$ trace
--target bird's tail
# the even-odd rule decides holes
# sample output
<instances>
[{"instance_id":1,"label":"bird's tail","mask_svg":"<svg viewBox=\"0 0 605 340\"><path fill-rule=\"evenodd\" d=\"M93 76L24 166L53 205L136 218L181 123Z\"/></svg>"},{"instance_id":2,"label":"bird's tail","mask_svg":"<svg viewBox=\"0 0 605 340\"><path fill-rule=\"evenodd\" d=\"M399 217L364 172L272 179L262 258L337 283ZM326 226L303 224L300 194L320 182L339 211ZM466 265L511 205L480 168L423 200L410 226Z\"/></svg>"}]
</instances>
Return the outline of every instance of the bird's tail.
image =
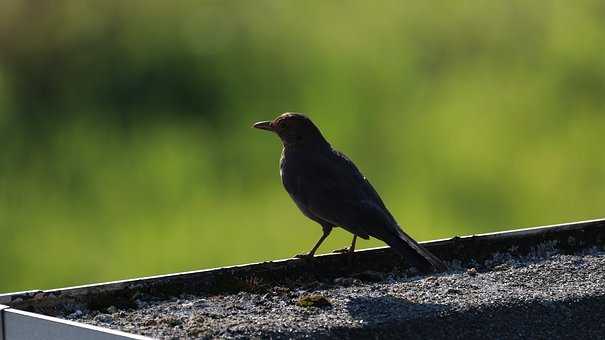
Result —
<instances>
[{"instance_id":1,"label":"bird's tail","mask_svg":"<svg viewBox=\"0 0 605 340\"><path fill-rule=\"evenodd\" d=\"M446 264L426 249L419 244L402 230L398 227L383 240L395 251L402 256L414 266L423 271L446 271L448 268Z\"/></svg>"}]
</instances>

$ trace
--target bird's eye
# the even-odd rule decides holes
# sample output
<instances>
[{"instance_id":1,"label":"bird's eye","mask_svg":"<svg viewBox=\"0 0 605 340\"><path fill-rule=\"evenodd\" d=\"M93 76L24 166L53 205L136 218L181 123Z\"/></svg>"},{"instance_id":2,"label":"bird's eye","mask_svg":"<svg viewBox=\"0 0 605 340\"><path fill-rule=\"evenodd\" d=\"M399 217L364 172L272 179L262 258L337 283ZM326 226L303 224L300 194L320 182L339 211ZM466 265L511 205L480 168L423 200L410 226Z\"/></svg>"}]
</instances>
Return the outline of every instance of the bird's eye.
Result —
<instances>
[{"instance_id":1,"label":"bird's eye","mask_svg":"<svg viewBox=\"0 0 605 340\"><path fill-rule=\"evenodd\" d=\"M300 141L304 138L300 135L297 135L296 139L299 141Z\"/></svg>"}]
</instances>

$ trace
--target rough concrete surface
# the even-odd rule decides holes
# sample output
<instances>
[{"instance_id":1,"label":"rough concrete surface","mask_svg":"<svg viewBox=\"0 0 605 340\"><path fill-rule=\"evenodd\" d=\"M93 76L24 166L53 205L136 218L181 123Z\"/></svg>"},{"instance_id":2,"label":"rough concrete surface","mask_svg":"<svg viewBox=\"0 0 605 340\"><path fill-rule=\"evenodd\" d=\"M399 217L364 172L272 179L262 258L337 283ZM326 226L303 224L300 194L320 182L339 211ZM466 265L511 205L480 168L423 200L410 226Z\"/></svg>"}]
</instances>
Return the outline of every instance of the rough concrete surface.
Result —
<instances>
[{"instance_id":1,"label":"rough concrete surface","mask_svg":"<svg viewBox=\"0 0 605 340\"><path fill-rule=\"evenodd\" d=\"M64 318L90 324L163 339L184 338L344 338L510 339L605 338L605 251L593 247L572 255L559 254L553 244L542 244L527 256L516 256L514 251L498 254L482 263L450 263L451 270L446 273L424 276L398 272L384 273L366 272L325 282L317 281L276 287L260 282L251 282L249 291L230 295L202 296L183 295L166 299L141 295L136 301L138 309L119 310L113 306L103 311L76 311Z\"/></svg>"}]
</instances>

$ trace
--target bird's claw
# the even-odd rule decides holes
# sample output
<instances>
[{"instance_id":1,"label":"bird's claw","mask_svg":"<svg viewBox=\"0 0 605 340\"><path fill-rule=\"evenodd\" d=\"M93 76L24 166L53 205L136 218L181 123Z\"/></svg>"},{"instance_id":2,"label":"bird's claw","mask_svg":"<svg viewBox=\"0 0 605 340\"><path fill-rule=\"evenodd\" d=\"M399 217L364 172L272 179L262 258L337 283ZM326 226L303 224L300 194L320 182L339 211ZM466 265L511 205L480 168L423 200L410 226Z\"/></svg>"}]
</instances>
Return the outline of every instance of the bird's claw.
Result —
<instances>
[{"instance_id":1,"label":"bird's claw","mask_svg":"<svg viewBox=\"0 0 605 340\"><path fill-rule=\"evenodd\" d=\"M351 253L351 251L349 247L345 247L345 248L333 250L332 252L335 253Z\"/></svg>"},{"instance_id":2,"label":"bird's claw","mask_svg":"<svg viewBox=\"0 0 605 340\"><path fill-rule=\"evenodd\" d=\"M293 257L294 258L296 258L304 260L309 260L314 257L312 256L314 255L306 254L298 254Z\"/></svg>"}]
</instances>

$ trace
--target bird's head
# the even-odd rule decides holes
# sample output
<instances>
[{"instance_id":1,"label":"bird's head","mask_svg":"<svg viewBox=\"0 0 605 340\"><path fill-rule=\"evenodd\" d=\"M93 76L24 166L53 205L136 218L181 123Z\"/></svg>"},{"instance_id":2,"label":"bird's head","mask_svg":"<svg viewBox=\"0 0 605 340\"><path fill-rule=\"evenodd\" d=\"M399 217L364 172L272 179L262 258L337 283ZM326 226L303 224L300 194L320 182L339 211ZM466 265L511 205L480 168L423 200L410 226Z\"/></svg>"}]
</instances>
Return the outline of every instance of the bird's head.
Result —
<instances>
[{"instance_id":1,"label":"bird's head","mask_svg":"<svg viewBox=\"0 0 605 340\"><path fill-rule=\"evenodd\" d=\"M327 143L320 131L308 117L300 113L292 113L288 112L280 115L271 121L264 121L255 123L253 126L255 128L274 132L279 136L285 146L298 145L314 145Z\"/></svg>"}]
</instances>

